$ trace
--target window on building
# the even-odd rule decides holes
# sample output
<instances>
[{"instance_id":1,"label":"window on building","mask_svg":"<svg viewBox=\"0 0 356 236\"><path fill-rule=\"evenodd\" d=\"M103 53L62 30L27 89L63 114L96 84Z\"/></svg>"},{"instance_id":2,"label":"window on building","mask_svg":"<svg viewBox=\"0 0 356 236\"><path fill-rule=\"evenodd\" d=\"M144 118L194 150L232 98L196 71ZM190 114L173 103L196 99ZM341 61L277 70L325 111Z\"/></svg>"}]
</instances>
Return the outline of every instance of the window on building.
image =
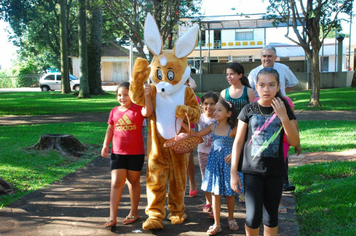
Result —
<instances>
[{"instance_id":1,"label":"window on building","mask_svg":"<svg viewBox=\"0 0 356 236\"><path fill-rule=\"evenodd\" d=\"M329 57L321 57L320 64L320 70L323 72L325 72L329 71Z\"/></svg>"},{"instance_id":2,"label":"window on building","mask_svg":"<svg viewBox=\"0 0 356 236\"><path fill-rule=\"evenodd\" d=\"M206 42L206 37L205 30L202 30L201 33L201 38L202 44L205 44Z\"/></svg>"},{"instance_id":3,"label":"window on building","mask_svg":"<svg viewBox=\"0 0 356 236\"><path fill-rule=\"evenodd\" d=\"M214 40L221 40L221 30L214 30Z\"/></svg>"},{"instance_id":4,"label":"window on building","mask_svg":"<svg viewBox=\"0 0 356 236\"><path fill-rule=\"evenodd\" d=\"M236 41L247 40L253 40L253 31L236 31L235 38Z\"/></svg>"},{"instance_id":5,"label":"window on building","mask_svg":"<svg viewBox=\"0 0 356 236\"><path fill-rule=\"evenodd\" d=\"M229 62L229 58L227 56L225 57L220 57L218 58L220 63L225 63Z\"/></svg>"},{"instance_id":6,"label":"window on building","mask_svg":"<svg viewBox=\"0 0 356 236\"><path fill-rule=\"evenodd\" d=\"M210 62L219 62L219 58L217 57L210 57Z\"/></svg>"},{"instance_id":7,"label":"window on building","mask_svg":"<svg viewBox=\"0 0 356 236\"><path fill-rule=\"evenodd\" d=\"M280 61L289 61L291 59L288 57L280 57Z\"/></svg>"},{"instance_id":8,"label":"window on building","mask_svg":"<svg viewBox=\"0 0 356 236\"><path fill-rule=\"evenodd\" d=\"M237 63L244 62L252 62L253 60L252 61L253 57L251 56L233 56L232 58L232 62L239 62Z\"/></svg>"},{"instance_id":9,"label":"window on building","mask_svg":"<svg viewBox=\"0 0 356 236\"><path fill-rule=\"evenodd\" d=\"M188 60L188 64L191 68L195 68L196 70L196 74L200 74L200 58L193 57L195 58L189 58Z\"/></svg>"}]
</instances>

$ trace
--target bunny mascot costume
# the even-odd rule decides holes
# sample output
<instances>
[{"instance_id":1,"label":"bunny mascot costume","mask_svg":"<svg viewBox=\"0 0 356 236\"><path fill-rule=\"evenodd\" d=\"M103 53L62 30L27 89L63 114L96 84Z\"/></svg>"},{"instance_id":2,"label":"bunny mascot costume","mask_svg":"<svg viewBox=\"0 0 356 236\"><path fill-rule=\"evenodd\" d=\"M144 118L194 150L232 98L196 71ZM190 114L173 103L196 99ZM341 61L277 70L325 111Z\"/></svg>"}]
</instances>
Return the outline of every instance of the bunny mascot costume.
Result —
<instances>
[{"instance_id":1,"label":"bunny mascot costume","mask_svg":"<svg viewBox=\"0 0 356 236\"><path fill-rule=\"evenodd\" d=\"M163 228L162 221L166 215L165 205L166 203L167 181L168 183L168 210L170 213L168 217L172 224L182 224L186 218L184 202L189 154L177 154L173 151L163 146L168 139L175 137L175 124L178 130L182 130L179 122L175 122L175 118L184 118L187 113L191 123L196 123L199 119L201 112L194 93L192 89L184 84L190 76L190 68L187 62L187 57L194 49L196 45L198 33L198 26L193 27L176 42L174 50L163 50L163 43L156 23L152 15L148 14L145 22L144 33L144 39L149 49L154 55L150 65L146 59L141 58L137 58L133 70L133 76L129 90L132 101L139 105L144 105L144 83L149 78L151 82L152 91L151 95L153 102L154 111L149 118L148 151L147 172L147 198L148 204L145 211L148 216L142 227L146 230Z\"/></svg>"}]
</instances>

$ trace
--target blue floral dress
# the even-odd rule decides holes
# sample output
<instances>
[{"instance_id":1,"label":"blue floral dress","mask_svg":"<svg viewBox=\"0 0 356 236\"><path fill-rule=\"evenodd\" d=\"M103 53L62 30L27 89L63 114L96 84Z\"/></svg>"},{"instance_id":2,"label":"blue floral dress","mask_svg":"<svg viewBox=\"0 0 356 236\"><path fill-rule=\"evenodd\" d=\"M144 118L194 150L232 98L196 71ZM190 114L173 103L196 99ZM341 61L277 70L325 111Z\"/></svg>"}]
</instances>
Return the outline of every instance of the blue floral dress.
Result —
<instances>
[{"instance_id":1,"label":"blue floral dress","mask_svg":"<svg viewBox=\"0 0 356 236\"><path fill-rule=\"evenodd\" d=\"M235 192L231 189L230 182L231 177L230 176L231 164L227 164L224 159L227 155L231 154L234 138L230 137L231 127L229 130L227 136L223 136L215 135L215 130L217 122L214 127L213 138L213 142L211 150L209 154L208 160L202 184L201 189L204 191L213 193L215 195L230 196L235 195Z\"/></svg>"}]
</instances>

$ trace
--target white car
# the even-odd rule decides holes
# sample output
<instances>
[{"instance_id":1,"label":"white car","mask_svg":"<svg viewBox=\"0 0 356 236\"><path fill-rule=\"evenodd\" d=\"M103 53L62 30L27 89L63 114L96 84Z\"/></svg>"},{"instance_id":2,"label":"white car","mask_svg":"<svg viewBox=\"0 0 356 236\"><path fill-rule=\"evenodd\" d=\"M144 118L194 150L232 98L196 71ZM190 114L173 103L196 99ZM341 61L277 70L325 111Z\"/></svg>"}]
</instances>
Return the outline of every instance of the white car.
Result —
<instances>
[{"instance_id":1,"label":"white car","mask_svg":"<svg viewBox=\"0 0 356 236\"><path fill-rule=\"evenodd\" d=\"M61 74L60 72L56 72L54 73L48 73L41 77L39 84L42 91L59 90L61 90ZM75 91L79 91L80 85L80 80L76 77L70 74L69 76L70 80L70 85L71 89Z\"/></svg>"}]
</instances>

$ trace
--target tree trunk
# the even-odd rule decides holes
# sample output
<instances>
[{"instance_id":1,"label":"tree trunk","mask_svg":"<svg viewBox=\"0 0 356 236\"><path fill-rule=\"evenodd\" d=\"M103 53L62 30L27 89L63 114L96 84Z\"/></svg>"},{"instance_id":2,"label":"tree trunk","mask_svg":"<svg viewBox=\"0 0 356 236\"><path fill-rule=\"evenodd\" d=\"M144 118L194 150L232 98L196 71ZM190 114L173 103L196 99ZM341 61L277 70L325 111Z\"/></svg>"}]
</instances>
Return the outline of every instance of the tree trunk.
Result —
<instances>
[{"instance_id":1,"label":"tree trunk","mask_svg":"<svg viewBox=\"0 0 356 236\"><path fill-rule=\"evenodd\" d=\"M44 135L41 135L41 136L38 142L34 145L28 148L29 149L44 150L51 150L55 149L60 151L62 155L70 155L78 157L83 155L85 153L83 153L86 149L86 147L77 140L73 135L59 134L48 134Z\"/></svg>"},{"instance_id":2,"label":"tree trunk","mask_svg":"<svg viewBox=\"0 0 356 236\"><path fill-rule=\"evenodd\" d=\"M90 96L89 88L88 75L88 63L87 50L86 29L86 0L78 0L78 17L79 25L78 29L79 33L79 56L81 61L80 70L80 89L78 94L78 98L89 98Z\"/></svg>"},{"instance_id":3,"label":"tree trunk","mask_svg":"<svg viewBox=\"0 0 356 236\"><path fill-rule=\"evenodd\" d=\"M353 77L351 85L351 87L356 87L356 71L354 71Z\"/></svg>"},{"instance_id":4,"label":"tree trunk","mask_svg":"<svg viewBox=\"0 0 356 236\"><path fill-rule=\"evenodd\" d=\"M69 80L68 61L68 57L67 36L67 27L66 6L66 0L60 0L60 28L59 26L60 32L60 46L61 70L61 85L62 83L61 92L62 94L66 94L71 92L71 91Z\"/></svg>"},{"instance_id":5,"label":"tree trunk","mask_svg":"<svg viewBox=\"0 0 356 236\"><path fill-rule=\"evenodd\" d=\"M90 5L88 11L88 23L89 27L87 27L89 32L89 42L87 46L88 54L88 77L90 94L92 95L105 94L101 86L101 57L102 35L102 15L101 6L98 6L95 1L91 0Z\"/></svg>"},{"instance_id":6,"label":"tree trunk","mask_svg":"<svg viewBox=\"0 0 356 236\"><path fill-rule=\"evenodd\" d=\"M308 106L315 107L320 107L321 105L319 100L320 96L320 79L319 62L319 58L318 53L320 52L315 52L313 49L313 54L311 59L309 53L308 56L308 60L310 68L310 72L311 90L311 95L310 100L308 104Z\"/></svg>"},{"instance_id":7,"label":"tree trunk","mask_svg":"<svg viewBox=\"0 0 356 236\"><path fill-rule=\"evenodd\" d=\"M11 185L1 178L0 179L0 195L9 194L13 194L14 192L14 191Z\"/></svg>"}]
</instances>

